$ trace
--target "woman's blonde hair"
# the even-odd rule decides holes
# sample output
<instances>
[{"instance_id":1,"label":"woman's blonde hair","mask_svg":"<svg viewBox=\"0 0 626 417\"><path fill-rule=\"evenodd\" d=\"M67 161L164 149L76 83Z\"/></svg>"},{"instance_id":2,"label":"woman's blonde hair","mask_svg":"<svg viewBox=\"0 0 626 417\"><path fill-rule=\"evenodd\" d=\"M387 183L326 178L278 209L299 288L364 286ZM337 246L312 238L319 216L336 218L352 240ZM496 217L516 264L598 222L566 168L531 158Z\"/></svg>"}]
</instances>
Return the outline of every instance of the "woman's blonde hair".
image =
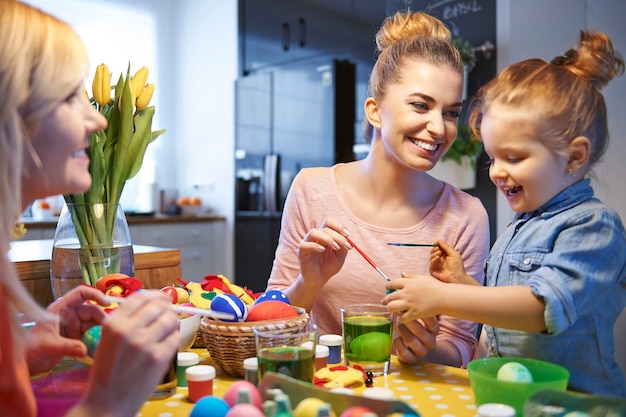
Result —
<instances>
[{"instance_id":1,"label":"woman's blonde hair","mask_svg":"<svg viewBox=\"0 0 626 417\"><path fill-rule=\"evenodd\" d=\"M564 154L571 140L580 136L587 137L591 141L590 167L601 159L607 148L609 137L606 105L600 90L617 75L624 73L624 60L620 53L615 50L609 37L602 32L581 31L578 47L570 49L562 56L556 57L549 63L539 59L529 59L509 66L498 76L480 89L472 103L469 118L470 125L476 136L480 138L480 123L484 115L497 105L499 112L503 107L517 112L521 117L529 119L529 126L534 126L536 137L554 152Z\"/></svg>"},{"instance_id":2,"label":"woman's blonde hair","mask_svg":"<svg viewBox=\"0 0 626 417\"><path fill-rule=\"evenodd\" d=\"M49 317L27 292L20 282L14 266L8 258L9 242L13 239L12 230L22 211L21 190L22 178L29 174L24 170L26 158L32 158L39 164L39 159L33 149L28 135L37 130L43 118L76 89L78 81L83 78L88 66L88 56L83 42L70 26L58 19L38 9L17 1L9 0L0 0L0 96L2 100L0 107L0 247L3 255L0 260L0 278L11 312L20 312L30 319L45 319Z\"/></svg>"},{"instance_id":3,"label":"woman's blonde hair","mask_svg":"<svg viewBox=\"0 0 626 417\"><path fill-rule=\"evenodd\" d=\"M424 12L398 11L384 21L376 36L376 42L379 55L371 73L368 90L368 95L379 101L384 97L390 84L395 84L401 81L403 63L412 60L421 60L439 66L447 66L463 74L463 63L460 54L451 42L451 33L444 23L434 17ZM365 118L364 123L364 136L367 141L371 140L373 128Z\"/></svg>"}]
</instances>

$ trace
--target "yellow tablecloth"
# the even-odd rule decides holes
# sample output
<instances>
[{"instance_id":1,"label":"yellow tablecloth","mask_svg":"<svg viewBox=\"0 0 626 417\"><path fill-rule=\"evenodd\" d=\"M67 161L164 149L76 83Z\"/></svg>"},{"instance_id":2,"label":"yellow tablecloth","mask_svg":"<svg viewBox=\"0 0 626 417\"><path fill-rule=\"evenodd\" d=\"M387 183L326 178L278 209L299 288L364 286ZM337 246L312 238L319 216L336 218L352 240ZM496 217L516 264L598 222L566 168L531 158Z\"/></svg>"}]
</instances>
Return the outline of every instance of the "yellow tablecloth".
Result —
<instances>
[{"instance_id":1,"label":"yellow tablecloth","mask_svg":"<svg viewBox=\"0 0 626 417\"><path fill-rule=\"evenodd\" d=\"M423 362L411 366L399 364L394 355L390 372L387 376L374 378L374 386L391 389L395 395L395 399L407 403L423 417L473 417L476 413L473 393L469 382L469 378L466 370ZM178 387L175 395L166 399L155 401L147 401L136 416L144 417L188 417L195 405L187 400L187 388ZM227 389L236 379L222 372L217 366L218 373L214 383L214 396L223 397ZM201 363L214 365L206 349L191 349L200 355ZM361 386L353 389L354 395L358 395L368 388Z\"/></svg>"}]
</instances>

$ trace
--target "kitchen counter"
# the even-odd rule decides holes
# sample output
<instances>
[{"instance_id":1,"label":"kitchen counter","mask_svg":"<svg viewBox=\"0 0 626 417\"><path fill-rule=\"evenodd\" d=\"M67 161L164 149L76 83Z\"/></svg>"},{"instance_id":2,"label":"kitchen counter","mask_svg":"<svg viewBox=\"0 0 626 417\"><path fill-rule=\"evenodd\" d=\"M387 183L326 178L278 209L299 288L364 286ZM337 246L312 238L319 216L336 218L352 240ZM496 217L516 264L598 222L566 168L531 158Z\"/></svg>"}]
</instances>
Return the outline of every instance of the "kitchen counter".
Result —
<instances>
[{"instance_id":1,"label":"kitchen counter","mask_svg":"<svg viewBox=\"0 0 626 417\"><path fill-rule=\"evenodd\" d=\"M50 262L53 239L29 240L12 242L8 257L15 265L21 281L35 299L43 306L50 304L53 300L50 282ZM174 249L140 245L132 245L135 257L135 277L141 280L145 288L157 289L176 282L176 278L181 276L181 261L179 249Z\"/></svg>"},{"instance_id":2,"label":"kitchen counter","mask_svg":"<svg viewBox=\"0 0 626 417\"><path fill-rule=\"evenodd\" d=\"M207 213L192 215L149 214L131 214L127 213L126 218L129 225L142 224L182 223L205 222L221 222L226 220L224 216ZM58 217L52 217L40 219L36 219L29 217L25 217L19 220L23 222L26 228L43 228L56 227L58 219Z\"/></svg>"}]
</instances>

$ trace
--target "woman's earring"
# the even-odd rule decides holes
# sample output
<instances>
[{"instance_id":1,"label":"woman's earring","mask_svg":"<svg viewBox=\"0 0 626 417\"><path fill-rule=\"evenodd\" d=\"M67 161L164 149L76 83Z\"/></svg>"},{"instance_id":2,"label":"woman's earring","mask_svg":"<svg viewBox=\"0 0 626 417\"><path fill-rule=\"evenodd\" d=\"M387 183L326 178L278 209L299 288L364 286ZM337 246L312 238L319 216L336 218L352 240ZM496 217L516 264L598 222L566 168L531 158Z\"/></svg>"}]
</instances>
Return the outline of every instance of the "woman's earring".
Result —
<instances>
[{"instance_id":1,"label":"woman's earring","mask_svg":"<svg viewBox=\"0 0 626 417\"><path fill-rule=\"evenodd\" d=\"M571 167L568 167L566 171L568 173L566 174L572 175L573 173L573 171Z\"/></svg>"}]
</instances>

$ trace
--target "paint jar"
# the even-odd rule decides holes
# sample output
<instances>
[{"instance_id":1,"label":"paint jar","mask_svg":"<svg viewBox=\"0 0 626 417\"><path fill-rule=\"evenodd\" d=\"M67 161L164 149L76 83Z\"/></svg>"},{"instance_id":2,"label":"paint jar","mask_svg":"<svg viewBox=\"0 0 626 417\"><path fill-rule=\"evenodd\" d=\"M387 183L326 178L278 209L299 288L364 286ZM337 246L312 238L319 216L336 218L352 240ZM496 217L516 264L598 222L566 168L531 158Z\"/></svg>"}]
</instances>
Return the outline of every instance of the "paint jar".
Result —
<instances>
[{"instance_id":1,"label":"paint jar","mask_svg":"<svg viewBox=\"0 0 626 417\"><path fill-rule=\"evenodd\" d=\"M187 368L185 374L188 384L188 398L190 402L195 403L201 398L207 396L211 396L213 393L213 381L216 375L216 370L213 366L207 365L195 365Z\"/></svg>"},{"instance_id":2,"label":"paint jar","mask_svg":"<svg viewBox=\"0 0 626 417\"><path fill-rule=\"evenodd\" d=\"M249 382L250 382L256 386L258 385L258 362L257 357L252 357L244 359L243 363L244 373L244 379Z\"/></svg>"},{"instance_id":3,"label":"paint jar","mask_svg":"<svg viewBox=\"0 0 626 417\"><path fill-rule=\"evenodd\" d=\"M319 344L326 346L329 348L328 364L336 364L341 363L341 351L343 342L343 338L341 335L333 334L327 334L319 337Z\"/></svg>"},{"instance_id":4,"label":"paint jar","mask_svg":"<svg viewBox=\"0 0 626 417\"><path fill-rule=\"evenodd\" d=\"M191 366L198 365L199 363L199 355L193 352L178 352L177 357L177 385L180 387L187 387L187 380L185 374L186 369Z\"/></svg>"},{"instance_id":5,"label":"paint jar","mask_svg":"<svg viewBox=\"0 0 626 417\"><path fill-rule=\"evenodd\" d=\"M328 346L316 344L315 359L315 369L316 371L320 369L325 368L328 364L329 350Z\"/></svg>"}]
</instances>

